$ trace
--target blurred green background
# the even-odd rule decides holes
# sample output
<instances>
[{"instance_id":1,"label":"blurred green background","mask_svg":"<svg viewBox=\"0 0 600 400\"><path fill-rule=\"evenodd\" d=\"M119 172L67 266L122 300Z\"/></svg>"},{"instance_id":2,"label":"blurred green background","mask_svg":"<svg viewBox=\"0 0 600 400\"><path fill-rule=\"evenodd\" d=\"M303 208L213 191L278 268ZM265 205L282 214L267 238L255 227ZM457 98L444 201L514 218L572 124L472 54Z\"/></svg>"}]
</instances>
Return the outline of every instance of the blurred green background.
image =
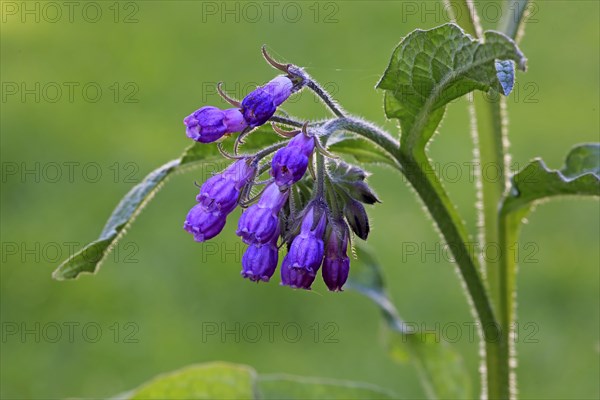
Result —
<instances>
[{"instance_id":1,"label":"blurred green background","mask_svg":"<svg viewBox=\"0 0 600 400\"><path fill-rule=\"evenodd\" d=\"M70 251L95 238L121 196L155 166L177 156L188 143L181 119L204 104L224 105L213 89L219 80L238 98L276 74L261 59L259 48L265 43L277 58L306 67L307 71L331 90L346 109L396 131L395 123L384 121L381 94L373 89L398 41L414 28L429 28L449 21L439 2L361 1L325 2L219 2L161 1L73 3L15 2L2 2L1 47L2 101L1 105L2 223L0 397L9 398L97 397L113 395L138 385L155 374L198 362L221 360L250 364L262 373L277 372L365 381L389 388L407 399L424 397L412 365L395 365L386 354L383 325L375 306L355 292L329 293L320 281L310 293L280 287L277 280L257 286L239 277L241 245L234 233L236 213L220 237L209 244L196 244L181 225L197 191L192 182L206 178L215 165L174 177L147 208L96 276L85 275L73 282L53 282L51 272ZM519 281L519 391L522 398L599 398L599 210L597 201L566 199L539 206L523 229ZM516 168L537 155L557 169L571 144L599 140L599 1L536 1L521 46L529 60L527 73L518 73L515 91L508 99L512 161ZM369 241L380 257L393 298L405 320L442 332L453 322L463 327L456 343L477 383L478 344L469 337L470 313L453 267L440 248L440 241L422 207L397 173L373 166L371 182L384 202L370 209L373 231ZM473 151L465 99L450 105L439 134L430 147L430 155L441 167L449 190L473 233L476 223L475 192L468 165ZM309 93L302 93L286 110L307 118L328 115ZM498 2L478 2L484 25L490 29L498 19ZM280 323L269 338L269 323ZM263 334L254 341L256 324ZM215 325L220 333L206 335ZM298 325L303 331L294 343Z\"/></svg>"}]
</instances>

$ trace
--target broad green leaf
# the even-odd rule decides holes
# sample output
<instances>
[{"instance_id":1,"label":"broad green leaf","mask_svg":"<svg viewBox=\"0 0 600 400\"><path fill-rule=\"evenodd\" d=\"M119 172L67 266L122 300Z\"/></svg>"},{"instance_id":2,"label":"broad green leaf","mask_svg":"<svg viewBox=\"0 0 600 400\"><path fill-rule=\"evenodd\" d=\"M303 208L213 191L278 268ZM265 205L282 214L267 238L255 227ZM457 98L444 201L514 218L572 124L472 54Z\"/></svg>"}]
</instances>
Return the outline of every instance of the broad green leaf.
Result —
<instances>
[{"instance_id":1,"label":"broad green leaf","mask_svg":"<svg viewBox=\"0 0 600 400\"><path fill-rule=\"evenodd\" d=\"M408 35L396 48L389 64L377 87L385 90L385 110L387 117L400 119L401 133L401 147L410 150L417 148L423 149L432 136L444 115L445 107L449 102L474 90L504 92L496 70L496 61L513 60L521 70L525 69L526 59L513 41L501 33L493 31L485 31L483 41L475 40L455 24L446 24L430 30L417 30Z\"/></svg>"},{"instance_id":2,"label":"broad green leaf","mask_svg":"<svg viewBox=\"0 0 600 400\"><path fill-rule=\"evenodd\" d=\"M260 395L260 399L271 400L299 400L312 399L319 400L323 399L340 400L359 400L382 399L397 399L392 393L373 385L358 382L334 380L318 378L307 378L281 374L276 374L272 375L259 375L258 380L258 384Z\"/></svg>"},{"instance_id":3,"label":"broad green leaf","mask_svg":"<svg viewBox=\"0 0 600 400\"><path fill-rule=\"evenodd\" d=\"M416 367L423 386L429 399L444 399L448 398L457 399L472 398L470 375L466 369L462 358L451 345L434 334L423 332L419 332L401 319L394 305L387 294L380 266L374 257L363 244L356 248L357 260L353 262L348 287L358 291L371 299L378 305L391 332L390 345L391 358L399 362L411 361Z\"/></svg>"},{"instance_id":4,"label":"broad green leaf","mask_svg":"<svg viewBox=\"0 0 600 400\"><path fill-rule=\"evenodd\" d=\"M159 399L218 399L295 400L348 399L352 400L385 399L391 399L398 398L390 392L373 385L360 382L301 377L284 374L276 374L258 375L256 371L249 366L222 362L214 362L189 366L174 372L160 375L136 389L115 396L112 400Z\"/></svg>"},{"instance_id":5,"label":"broad green leaf","mask_svg":"<svg viewBox=\"0 0 600 400\"><path fill-rule=\"evenodd\" d=\"M75 279L81 272L95 273L98 268L121 237L126 233L129 226L167 180L173 173L199 166L203 162L217 159L220 155L215 144L209 144L195 143L187 148L180 157L165 164L147 175L140 183L135 186L125 195L111 214L98 239L88 244L61 264L53 273L53 278L58 280ZM243 150L250 153L276 142L278 138L269 127L262 127L249 136ZM231 145L231 139L226 142Z\"/></svg>"},{"instance_id":6,"label":"broad green leaf","mask_svg":"<svg viewBox=\"0 0 600 400\"><path fill-rule=\"evenodd\" d=\"M256 399L256 372L248 366L217 362L187 367L177 371L159 376L129 393L128 399L210 399Z\"/></svg>"},{"instance_id":7,"label":"broad green leaf","mask_svg":"<svg viewBox=\"0 0 600 400\"><path fill-rule=\"evenodd\" d=\"M343 133L332 135L327 142L327 147L331 152L339 154L346 154L351 156L357 161L362 163L381 164L392 166L396 170L398 163L385 152L381 150L374 144L351 133L343 132Z\"/></svg>"},{"instance_id":8,"label":"broad green leaf","mask_svg":"<svg viewBox=\"0 0 600 400\"><path fill-rule=\"evenodd\" d=\"M572 195L600 195L600 143L576 145L567 156L564 167L560 170L550 170L541 159L534 160L511 178L511 188L503 203L502 212L507 213L527 209L536 202L553 196Z\"/></svg>"}]
</instances>

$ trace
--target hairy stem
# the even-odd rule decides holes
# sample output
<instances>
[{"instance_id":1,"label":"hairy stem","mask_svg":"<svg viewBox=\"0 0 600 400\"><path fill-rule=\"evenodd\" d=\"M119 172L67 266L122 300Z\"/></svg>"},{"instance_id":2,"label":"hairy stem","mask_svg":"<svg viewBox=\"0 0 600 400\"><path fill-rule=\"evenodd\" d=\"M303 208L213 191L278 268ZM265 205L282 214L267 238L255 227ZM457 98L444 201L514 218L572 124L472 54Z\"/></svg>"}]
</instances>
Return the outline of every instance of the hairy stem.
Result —
<instances>
[{"instance_id":1,"label":"hairy stem","mask_svg":"<svg viewBox=\"0 0 600 400\"><path fill-rule=\"evenodd\" d=\"M482 257L483 270L495 310L500 320L500 335L494 350L497 354L496 361L498 365L490 365L491 360L489 354L487 358L487 398L492 399L501 399L514 398L516 394L515 379L511 379L510 358L515 353L510 340L511 334L512 316L507 314L507 307L512 309L514 296L514 277L507 276L507 270L517 268L505 268L504 262L508 251L506 239L503 235L502 229L506 221L502 221L499 213L502 197L507 187L506 174L508 161L507 150L508 145L505 100L498 95L490 98L477 93L470 107L472 132L476 146L475 151L478 162L478 199L481 211L479 226L480 231L479 238L481 249L499 249L499 256ZM514 39L519 31L527 6L528 0L512 0L506 2L500 27L503 33ZM470 0L444 0L454 6L453 10L458 10L454 18L467 32L473 33L481 39L482 33L475 10ZM464 13L467 8L471 13Z\"/></svg>"},{"instance_id":2,"label":"hairy stem","mask_svg":"<svg viewBox=\"0 0 600 400\"><path fill-rule=\"evenodd\" d=\"M476 38L482 37L483 31L474 5L471 0L442 0L445 6L451 15L454 21L469 34Z\"/></svg>"},{"instance_id":3,"label":"hairy stem","mask_svg":"<svg viewBox=\"0 0 600 400\"><path fill-rule=\"evenodd\" d=\"M479 272L478 262L469 243L467 230L437 176L432 173L433 169L424 151L412 152L404 151L388 133L364 121L352 118L344 118L331 121L323 127L343 129L354 132L379 145L397 160L401 170L414 188L428 209L452 252L459 271L466 288L470 303L475 309L475 316L482 328L480 332L485 344L488 373L495 377L503 374L496 369L502 365L499 359L502 355L499 345L499 326L496 320L490 301ZM492 379L489 390L497 393L501 392L496 379Z\"/></svg>"},{"instance_id":4,"label":"hairy stem","mask_svg":"<svg viewBox=\"0 0 600 400\"><path fill-rule=\"evenodd\" d=\"M325 89L312 79L308 79L306 86L309 88L322 99L325 104L332 112L335 116L340 117L344 117L344 113L345 114L341 108L332 97Z\"/></svg>"},{"instance_id":5,"label":"hairy stem","mask_svg":"<svg viewBox=\"0 0 600 400\"><path fill-rule=\"evenodd\" d=\"M516 318L516 281L517 267L515 258L511 251L512 245L516 243L518 233L517 229L520 218L524 215L520 213L505 213L500 208L503 192L495 204L496 238L499 250L498 262L494 264L495 273L494 277L498 295L496 299L496 304L502 330L501 340L502 360L505 364L509 389L507 398L516 399L516 374L511 369L513 364L510 359L516 358L515 340L511 340L513 337ZM525 21L528 0L511 0L506 3L503 19L500 24L501 31L511 38L519 40L523 33L523 25ZM505 108L505 99L490 106L495 114L494 125L499 125L495 139L497 149L501 149L503 158L508 161L504 155L507 151L507 136ZM503 169L502 190L506 188L508 184L505 173L508 169L505 165Z\"/></svg>"},{"instance_id":6,"label":"hairy stem","mask_svg":"<svg viewBox=\"0 0 600 400\"><path fill-rule=\"evenodd\" d=\"M274 115L268 120L270 121L290 126L295 127L302 127L304 123L300 121L296 120L292 118Z\"/></svg>"},{"instance_id":7,"label":"hairy stem","mask_svg":"<svg viewBox=\"0 0 600 400\"><path fill-rule=\"evenodd\" d=\"M508 0L504 9L503 16L499 24L500 31L512 38L518 41L522 35L522 30L526 17L529 0Z\"/></svg>"}]
</instances>

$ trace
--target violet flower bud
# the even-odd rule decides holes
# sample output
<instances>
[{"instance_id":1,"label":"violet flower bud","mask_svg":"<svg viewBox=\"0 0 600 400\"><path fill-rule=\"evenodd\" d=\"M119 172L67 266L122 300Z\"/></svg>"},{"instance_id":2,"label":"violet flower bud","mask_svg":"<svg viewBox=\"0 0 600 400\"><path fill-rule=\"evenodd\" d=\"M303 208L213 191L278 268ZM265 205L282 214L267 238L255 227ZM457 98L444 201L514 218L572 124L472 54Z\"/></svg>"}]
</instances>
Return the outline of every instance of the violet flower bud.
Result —
<instances>
[{"instance_id":1,"label":"violet flower bud","mask_svg":"<svg viewBox=\"0 0 600 400\"><path fill-rule=\"evenodd\" d=\"M236 207L241 188L251 180L255 172L255 168L248 163L246 159L240 159L229 166L225 171L210 178L201 186L199 195L196 197L197 201L204 205L208 211L220 210L223 214L229 214Z\"/></svg>"},{"instance_id":2,"label":"violet flower bud","mask_svg":"<svg viewBox=\"0 0 600 400\"><path fill-rule=\"evenodd\" d=\"M275 241L262 245L258 244L251 244L245 252L242 258L242 268L241 276L255 282L261 281L268 282L275 271L278 261L278 249Z\"/></svg>"},{"instance_id":3,"label":"violet flower bud","mask_svg":"<svg viewBox=\"0 0 600 400\"><path fill-rule=\"evenodd\" d=\"M281 75L275 78L268 83L262 89L267 92L273 96L273 103L276 107L280 105L287 100L287 98L291 95L293 87L293 82L286 76Z\"/></svg>"},{"instance_id":4,"label":"violet flower bud","mask_svg":"<svg viewBox=\"0 0 600 400\"><path fill-rule=\"evenodd\" d=\"M275 182L280 186L288 186L300 180L306 172L309 162L309 158L315 147L314 138L308 136L303 133L299 133L289 142L287 146L277 151L273 157L271 164L271 175L275 178Z\"/></svg>"},{"instance_id":5,"label":"violet flower bud","mask_svg":"<svg viewBox=\"0 0 600 400\"><path fill-rule=\"evenodd\" d=\"M286 100L292 93L293 84L291 80L283 75L275 78L265 85L254 90L243 99L242 104L241 111L246 122L252 128L263 124L274 115L276 108Z\"/></svg>"},{"instance_id":6,"label":"violet flower bud","mask_svg":"<svg viewBox=\"0 0 600 400\"><path fill-rule=\"evenodd\" d=\"M314 214L314 207L311 207L303 219L299 235L294 238L292 242L289 250L283 261L281 275L282 281L282 285L290 286L296 288L309 289L323 260L324 250L324 244L322 238L325 229L326 217L324 211L320 216L315 227Z\"/></svg>"},{"instance_id":7,"label":"violet flower bud","mask_svg":"<svg viewBox=\"0 0 600 400\"><path fill-rule=\"evenodd\" d=\"M343 212L352 230L357 236L363 240L366 240L370 231L370 226L368 216L366 211L363 205L359 202L351 198L348 198L344 207L344 211Z\"/></svg>"},{"instance_id":8,"label":"violet flower bud","mask_svg":"<svg viewBox=\"0 0 600 400\"><path fill-rule=\"evenodd\" d=\"M330 291L341 291L348 277L350 265L350 260L347 255L347 249L349 236L348 227L343 221L332 226L330 235L325 246L325 256L323 263L322 275L325 282Z\"/></svg>"},{"instance_id":9,"label":"violet flower bud","mask_svg":"<svg viewBox=\"0 0 600 400\"><path fill-rule=\"evenodd\" d=\"M210 143L216 141L226 134L242 131L248 125L239 109L234 108L226 110L222 110L216 107L206 106L199 109L184 119L184 123L186 126L186 135L193 140L203 143Z\"/></svg>"},{"instance_id":10,"label":"violet flower bud","mask_svg":"<svg viewBox=\"0 0 600 400\"><path fill-rule=\"evenodd\" d=\"M254 204L241 214L238 224L237 235L241 237L244 242L248 244L264 244L270 242L278 236L278 232L279 222L278 215L281 209L287 200L289 193L287 190L282 192L276 184L272 183L264 191L258 203Z\"/></svg>"},{"instance_id":11,"label":"violet flower bud","mask_svg":"<svg viewBox=\"0 0 600 400\"><path fill-rule=\"evenodd\" d=\"M225 225L226 219L226 215L220 211L210 211L201 203L194 206L189 212L184 223L184 229L194 235L194 239L198 242L203 242L217 236L222 230Z\"/></svg>"}]
</instances>

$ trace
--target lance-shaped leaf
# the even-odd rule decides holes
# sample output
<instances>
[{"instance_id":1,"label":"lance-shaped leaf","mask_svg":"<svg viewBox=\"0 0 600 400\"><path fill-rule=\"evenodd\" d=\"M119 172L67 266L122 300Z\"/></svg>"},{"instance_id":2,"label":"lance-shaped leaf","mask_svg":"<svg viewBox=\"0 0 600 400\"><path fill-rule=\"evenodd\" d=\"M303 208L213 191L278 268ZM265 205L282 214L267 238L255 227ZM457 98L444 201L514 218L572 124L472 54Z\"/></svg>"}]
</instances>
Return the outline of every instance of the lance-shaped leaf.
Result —
<instances>
[{"instance_id":1,"label":"lance-shaped leaf","mask_svg":"<svg viewBox=\"0 0 600 400\"><path fill-rule=\"evenodd\" d=\"M550 170L541 159L535 159L512 177L511 182L512 186L508 194L504 199L502 209L503 213L509 213L521 210L527 210L536 202L553 196L572 195L600 195L600 143L595 143L576 145L566 157L565 166L559 170Z\"/></svg>"},{"instance_id":2,"label":"lance-shaped leaf","mask_svg":"<svg viewBox=\"0 0 600 400\"><path fill-rule=\"evenodd\" d=\"M413 324L404 322L387 294L381 268L375 258L365 246L361 244L356 247L357 260L352 262L350 277L347 288L356 290L365 295L375 302L380 309L391 332L390 343L390 350L392 358L399 362L411 361L416 368L428 398L435 399L463 399L472 398L470 375L466 369L461 356L451 345L430 332L419 332Z\"/></svg>"},{"instance_id":3,"label":"lance-shaped leaf","mask_svg":"<svg viewBox=\"0 0 600 400\"><path fill-rule=\"evenodd\" d=\"M485 31L483 41L475 40L455 24L446 24L430 30L417 30L405 37L395 50L388 66L377 87L385 90L385 110L387 117L400 119L401 133L401 148L408 150L415 148L423 149L435 131L443 116L446 104L455 99L474 90L505 92L505 85L508 90L509 82L503 74L503 83L498 78L496 61L514 60L519 69L524 70L526 63L525 57L512 40L501 33L493 31Z\"/></svg>"},{"instance_id":4,"label":"lance-shaped leaf","mask_svg":"<svg viewBox=\"0 0 600 400\"><path fill-rule=\"evenodd\" d=\"M282 400L335 399L346 400L391 399L398 398L391 393L376 386L360 382L301 377L283 374L260 375L250 366L220 362L213 362L204 364L192 365L170 373L160 375L138 388L114 397L113 400L156 399L205 399L209 400L226 399L259 399L263 400L272 399Z\"/></svg>"},{"instance_id":5,"label":"lance-shaped leaf","mask_svg":"<svg viewBox=\"0 0 600 400\"><path fill-rule=\"evenodd\" d=\"M180 157L167 163L148 174L142 181L131 189L122 199L112 213L104 227L98 239L90 243L62 263L53 273L53 278L60 280L73 279L83 272L94 273L106 258L121 237L126 233L129 226L172 174L184 170L199 166L203 162L217 159L220 155L215 144L209 144L195 143L187 148ZM244 150L248 152L252 152L274 143L278 138L268 127L262 127L248 137Z\"/></svg>"},{"instance_id":6,"label":"lance-shaped leaf","mask_svg":"<svg viewBox=\"0 0 600 400\"><path fill-rule=\"evenodd\" d=\"M350 132L340 132L329 136L327 143L328 149L332 152L340 154L346 154L354 157L357 161L362 163L381 164L397 168L397 162L374 144Z\"/></svg>"}]
</instances>

